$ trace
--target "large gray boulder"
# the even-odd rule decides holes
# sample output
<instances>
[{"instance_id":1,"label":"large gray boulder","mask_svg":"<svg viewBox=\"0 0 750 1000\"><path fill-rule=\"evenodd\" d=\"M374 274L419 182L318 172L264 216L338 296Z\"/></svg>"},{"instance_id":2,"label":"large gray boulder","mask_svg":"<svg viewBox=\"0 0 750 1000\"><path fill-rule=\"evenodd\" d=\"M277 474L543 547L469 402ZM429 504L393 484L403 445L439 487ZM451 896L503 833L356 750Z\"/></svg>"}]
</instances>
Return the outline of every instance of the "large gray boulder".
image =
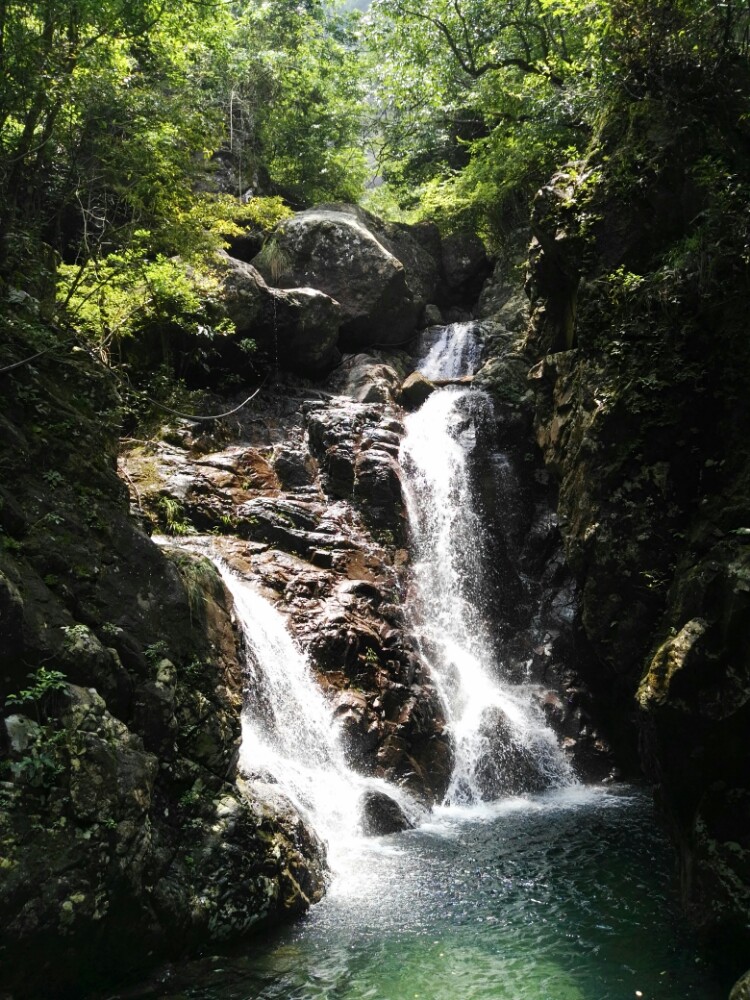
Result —
<instances>
[{"instance_id":1,"label":"large gray boulder","mask_svg":"<svg viewBox=\"0 0 750 1000\"><path fill-rule=\"evenodd\" d=\"M223 254L225 269L223 284L224 305L230 318L235 325L238 339L251 338L262 348L272 353L282 367L313 376L326 372L338 358L337 342L342 311L338 303L322 291L309 287L276 288L269 286L255 267Z\"/></svg>"},{"instance_id":2,"label":"large gray boulder","mask_svg":"<svg viewBox=\"0 0 750 1000\"><path fill-rule=\"evenodd\" d=\"M356 206L335 204L317 207L297 214L281 223L253 263L267 281L281 288L312 286L341 303L342 311L340 346L347 351L379 345L392 346L406 341L417 326L426 304L434 299L440 275L440 238L434 226L409 226L385 223Z\"/></svg>"},{"instance_id":3,"label":"large gray boulder","mask_svg":"<svg viewBox=\"0 0 750 1000\"><path fill-rule=\"evenodd\" d=\"M358 402L367 403L392 403L403 377L402 366L397 355L382 355L378 352L349 355L340 366L331 373L324 384L325 388L335 394L346 396Z\"/></svg>"}]
</instances>

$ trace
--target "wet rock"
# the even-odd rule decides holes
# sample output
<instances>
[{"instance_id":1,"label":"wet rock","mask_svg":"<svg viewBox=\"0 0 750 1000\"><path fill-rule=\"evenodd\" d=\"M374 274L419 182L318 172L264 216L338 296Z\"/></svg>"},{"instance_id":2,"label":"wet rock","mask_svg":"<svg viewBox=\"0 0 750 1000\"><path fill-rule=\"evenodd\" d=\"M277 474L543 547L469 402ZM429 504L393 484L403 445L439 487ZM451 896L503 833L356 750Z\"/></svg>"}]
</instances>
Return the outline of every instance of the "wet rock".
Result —
<instances>
[{"instance_id":1,"label":"wet rock","mask_svg":"<svg viewBox=\"0 0 750 1000\"><path fill-rule=\"evenodd\" d=\"M539 757L532 745L526 745L514 734L511 722L500 708L485 709L479 735L484 745L477 763L475 778L484 799L490 800L510 795L539 792L547 788L547 779L540 769Z\"/></svg>"},{"instance_id":2,"label":"wet rock","mask_svg":"<svg viewBox=\"0 0 750 1000\"><path fill-rule=\"evenodd\" d=\"M243 457L266 433L265 427L244 426L245 445L202 456L198 465L190 454L162 451L148 457L151 486L157 496L180 485L185 517L192 523L222 527L214 543L234 569L257 585L281 609L301 647L307 652L336 713L350 764L362 773L404 783L417 797L429 803L441 799L450 777L451 751L441 704L403 615L400 573L405 561L397 548L405 527L397 461L402 426L399 412L388 405L357 402L348 398L307 398L293 402L279 421L290 444L275 444L270 462L271 476L256 477L246 490L238 487ZM152 687L142 686L138 704L149 708L158 725L165 704ZM132 469L130 476L140 486L145 476ZM292 467L288 474L284 462L293 451ZM302 480L301 465L313 478ZM174 470L180 467L182 480L178 483ZM232 519L225 529L221 517Z\"/></svg>"},{"instance_id":3,"label":"wet rock","mask_svg":"<svg viewBox=\"0 0 750 1000\"><path fill-rule=\"evenodd\" d=\"M285 489L293 489L312 485L315 481L317 469L314 459L307 453L301 450L293 450L280 446L275 449L273 461L273 467L281 487Z\"/></svg>"},{"instance_id":4,"label":"wet rock","mask_svg":"<svg viewBox=\"0 0 750 1000\"><path fill-rule=\"evenodd\" d=\"M392 534L394 542L401 540L405 532L404 503L401 484L400 465L390 450L378 445L372 447L358 455L355 465L355 476L354 499L359 501L364 510L367 521L373 528L389 530Z\"/></svg>"},{"instance_id":5,"label":"wet rock","mask_svg":"<svg viewBox=\"0 0 750 1000\"><path fill-rule=\"evenodd\" d=\"M368 763L382 736L378 716L371 708L364 693L351 689L345 689L336 696L334 715L340 728L342 745L348 762L353 769L361 771L372 770Z\"/></svg>"},{"instance_id":6,"label":"wet rock","mask_svg":"<svg viewBox=\"0 0 750 1000\"><path fill-rule=\"evenodd\" d=\"M750 971L741 976L740 978L734 985L730 993L729 1000L750 1000Z\"/></svg>"},{"instance_id":7,"label":"wet rock","mask_svg":"<svg viewBox=\"0 0 750 1000\"><path fill-rule=\"evenodd\" d=\"M404 831L413 828L413 824L408 819L399 805L392 797L382 791L370 790L363 795L361 802L362 830L365 836L380 836Z\"/></svg>"},{"instance_id":8,"label":"wet rock","mask_svg":"<svg viewBox=\"0 0 750 1000\"><path fill-rule=\"evenodd\" d=\"M400 374L392 364L385 364L376 356L368 354L356 354L345 358L340 367L329 376L325 386L332 391L362 403L393 403L400 380Z\"/></svg>"},{"instance_id":9,"label":"wet rock","mask_svg":"<svg viewBox=\"0 0 750 1000\"><path fill-rule=\"evenodd\" d=\"M436 386L428 379L419 372L413 372L405 379L400 388L399 401L404 408L411 410L415 410L419 408L431 394L435 390Z\"/></svg>"}]
</instances>

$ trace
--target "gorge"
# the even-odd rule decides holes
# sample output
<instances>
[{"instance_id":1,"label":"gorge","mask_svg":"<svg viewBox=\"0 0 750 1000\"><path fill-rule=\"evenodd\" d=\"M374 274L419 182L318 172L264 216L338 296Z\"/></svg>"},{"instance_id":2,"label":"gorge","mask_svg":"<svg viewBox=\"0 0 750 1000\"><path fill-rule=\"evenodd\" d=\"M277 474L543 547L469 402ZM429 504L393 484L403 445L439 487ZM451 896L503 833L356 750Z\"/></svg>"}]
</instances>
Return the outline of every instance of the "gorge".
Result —
<instances>
[{"instance_id":1,"label":"gorge","mask_svg":"<svg viewBox=\"0 0 750 1000\"><path fill-rule=\"evenodd\" d=\"M139 339L120 366L105 362L71 327L64 338L33 297L16 294L1 378L0 651L2 657L0 951L6 997L477 997L528 1000L723 997L748 965L748 555L747 347L742 314L746 262L733 253L693 270L693 244L662 259L693 215L695 149L681 140L671 120L633 116L624 135L605 131L587 163L569 163L536 196L531 222L492 263L475 234L385 221L340 202L287 214L259 241L254 230L226 241L211 291L232 323L210 340L201 324ZM159 427L138 420L128 371L166 356L208 392L202 414L168 398ZM635 150L652 165L626 206L622 198L622 158Z\"/></svg>"}]
</instances>

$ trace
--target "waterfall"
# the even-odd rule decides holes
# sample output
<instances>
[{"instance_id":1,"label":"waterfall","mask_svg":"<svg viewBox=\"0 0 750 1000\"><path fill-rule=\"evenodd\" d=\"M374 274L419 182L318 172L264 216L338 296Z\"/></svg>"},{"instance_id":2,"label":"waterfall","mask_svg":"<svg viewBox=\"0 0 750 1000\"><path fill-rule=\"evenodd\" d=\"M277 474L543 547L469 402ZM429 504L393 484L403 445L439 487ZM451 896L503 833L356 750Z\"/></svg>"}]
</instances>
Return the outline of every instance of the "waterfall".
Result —
<instances>
[{"instance_id":1,"label":"waterfall","mask_svg":"<svg viewBox=\"0 0 750 1000\"><path fill-rule=\"evenodd\" d=\"M293 639L282 614L249 583L241 579L217 561L224 582L232 595L247 649L247 689L240 757L240 769L247 774L275 784L310 821L316 831L328 845L329 862L334 871L360 834L362 796L371 791L384 792L397 802L407 816L418 811L405 792L379 779L365 777L354 772L347 765L331 710L314 678L308 661Z\"/></svg>"},{"instance_id":2,"label":"waterfall","mask_svg":"<svg viewBox=\"0 0 750 1000\"><path fill-rule=\"evenodd\" d=\"M446 800L451 803L474 802L571 783L572 771L526 686L503 683L500 664L495 662L488 630L480 605L488 547L470 473L470 457L490 430L494 419L491 400L485 393L451 386L432 393L420 410L408 417L401 452L408 515L414 554L415 612L421 631L422 646L442 695L454 743L455 767ZM436 377L456 377L469 374L479 351L464 349L471 324L455 324L441 331L416 369ZM450 345L450 337L457 334L462 342L460 350Z\"/></svg>"},{"instance_id":3,"label":"waterfall","mask_svg":"<svg viewBox=\"0 0 750 1000\"><path fill-rule=\"evenodd\" d=\"M427 378L452 378L473 372L478 365L481 355L483 346L480 333L481 327L475 320L428 328L420 337L417 348L417 352L421 360L417 364L417 370Z\"/></svg>"}]
</instances>

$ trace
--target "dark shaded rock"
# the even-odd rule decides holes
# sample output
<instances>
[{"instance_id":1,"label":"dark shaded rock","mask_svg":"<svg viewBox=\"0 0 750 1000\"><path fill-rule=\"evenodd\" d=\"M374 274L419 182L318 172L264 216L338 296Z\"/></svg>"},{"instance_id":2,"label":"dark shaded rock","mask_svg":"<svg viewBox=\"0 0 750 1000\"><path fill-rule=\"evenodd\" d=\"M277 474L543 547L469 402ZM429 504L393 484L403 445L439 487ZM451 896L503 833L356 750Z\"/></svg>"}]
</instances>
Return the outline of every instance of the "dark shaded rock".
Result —
<instances>
[{"instance_id":1,"label":"dark shaded rock","mask_svg":"<svg viewBox=\"0 0 750 1000\"><path fill-rule=\"evenodd\" d=\"M729 1000L750 1000L750 971L742 976L734 985L729 996Z\"/></svg>"},{"instance_id":2,"label":"dark shaded rock","mask_svg":"<svg viewBox=\"0 0 750 1000\"><path fill-rule=\"evenodd\" d=\"M403 507L404 503L402 491L399 464L391 451L381 445L374 444L368 450L360 452L355 462L355 484L353 496L363 507L368 523L374 527L390 530L394 536L394 541L401 539L405 529Z\"/></svg>"},{"instance_id":3,"label":"dark shaded rock","mask_svg":"<svg viewBox=\"0 0 750 1000\"><path fill-rule=\"evenodd\" d=\"M356 770L368 770L368 762L383 736L377 713L371 710L364 692L346 689L337 694L334 715L340 728L342 744L349 764Z\"/></svg>"},{"instance_id":4,"label":"dark shaded rock","mask_svg":"<svg viewBox=\"0 0 750 1000\"><path fill-rule=\"evenodd\" d=\"M559 521L568 560L578 579L582 623L599 662L599 675L614 711L639 738L640 763L656 787L656 798L678 853L682 899L696 926L720 944L728 960L746 963L750 939L747 838L750 750L745 734L750 723L750 650L748 646L748 560L745 534L750 515L750 462L747 440L750 359L745 334L747 279L734 265L744 237L722 216L714 243L719 256L712 262L721 280L704 282L697 258L680 257L684 270L664 266L702 231L696 222L712 205L711 187L696 189L696 166L734 131L738 107L729 100L709 122L691 118L691 126L660 101L625 128L618 114L605 125L603 140L587 161L556 176L541 194L534 213L534 236L529 286L535 302L526 344L534 364L529 379L535 395L537 439L559 484ZM650 161L650 173L623 198L617 167L636 151ZM735 165L746 176L745 154Z\"/></svg>"},{"instance_id":5,"label":"dark shaded rock","mask_svg":"<svg viewBox=\"0 0 750 1000\"><path fill-rule=\"evenodd\" d=\"M83 993L209 941L229 941L251 928L301 911L323 893L323 849L290 808L265 790L246 787L236 774L243 681L241 658L227 595L212 563L182 551L166 551L153 544L127 515L127 497L115 473L115 399L111 379L85 352L60 348L3 384L4 404L16 423L28 430L54 411L43 430L29 430L25 453L15 449L19 434L0 437L0 455L15 505L31 515L23 536L2 547L0 584L0 706L6 706L0 726L2 878L0 882L0 956L4 987L17 997ZM279 486L272 469L256 478L242 467L240 448L233 457L197 458L202 482L225 490L241 477ZM175 445L141 451L143 480L160 488L160 462L186 498L190 479L174 469ZM34 347L12 335L5 347L27 357ZM38 666L64 674L52 688ZM43 687L40 696L21 693L37 683ZM136 504L147 497L132 482Z\"/></svg>"},{"instance_id":6,"label":"dark shaded rock","mask_svg":"<svg viewBox=\"0 0 750 1000\"><path fill-rule=\"evenodd\" d=\"M440 288L443 303L470 305L474 303L492 266L487 256L484 245L477 235L471 232L451 234L443 238L441 254L443 283Z\"/></svg>"},{"instance_id":7,"label":"dark shaded rock","mask_svg":"<svg viewBox=\"0 0 750 1000\"><path fill-rule=\"evenodd\" d=\"M289 489L310 486L315 480L317 470L315 462L308 453L280 447L275 450L273 461L273 467L282 488Z\"/></svg>"},{"instance_id":8,"label":"dark shaded rock","mask_svg":"<svg viewBox=\"0 0 750 1000\"><path fill-rule=\"evenodd\" d=\"M23 649L23 638L24 602L17 585L10 576L12 569L8 564L6 573L0 570L0 624L0 660L7 663L16 658Z\"/></svg>"},{"instance_id":9,"label":"dark shaded rock","mask_svg":"<svg viewBox=\"0 0 750 1000\"><path fill-rule=\"evenodd\" d=\"M438 326L443 325L443 316L439 306L433 303L428 303L424 309L422 320L425 327Z\"/></svg>"},{"instance_id":10,"label":"dark shaded rock","mask_svg":"<svg viewBox=\"0 0 750 1000\"><path fill-rule=\"evenodd\" d=\"M364 794L361 801L362 829L365 836L380 836L404 831L413 828L413 824L408 819L399 805L392 797L381 791L371 790Z\"/></svg>"},{"instance_id":11,"label":"dark shaded rock","mask_svg":"<svg viewBox=\"0 0 750 1000\"><path fill-rule=\"evenodd\" d=\"M227 238L227 253L233 258L249 264L262 248L264 237L263 233L259 231L247 231L237 235L233 235Z\"/></svg>"},{"instance_id":12,"label":"dark shaded rock","mask_svg":"<svg viewBox=\"0 0 750 1000\"><path fill-rule=\"evenodd\" d=\"M513 736L513 729L504 713L498 707L485 710L480 728L480 735L484 744L475 774L476 780L484 799L491 800L510 795L538 792L547 788L547 779L540 771L539 761L533 747L522 744Z\"/></svg>"},{"instance_id":13,"label":"dark shaded rock","mask_svg":"<svg viewBox=\"0 0 750 1000\"><path fill-rule=\"evenodd\" d=\"M226 269L223 281L223 296L226 309L237 330L236 339L252 338L283 366L291 370L316 375L328 370L337 358L336 346L342 312L337 302L316 288L306 287L295 287L284 289L269 287L261 275L252 265L225 256L223 258Z\"/></svg>"}]
</instances>

